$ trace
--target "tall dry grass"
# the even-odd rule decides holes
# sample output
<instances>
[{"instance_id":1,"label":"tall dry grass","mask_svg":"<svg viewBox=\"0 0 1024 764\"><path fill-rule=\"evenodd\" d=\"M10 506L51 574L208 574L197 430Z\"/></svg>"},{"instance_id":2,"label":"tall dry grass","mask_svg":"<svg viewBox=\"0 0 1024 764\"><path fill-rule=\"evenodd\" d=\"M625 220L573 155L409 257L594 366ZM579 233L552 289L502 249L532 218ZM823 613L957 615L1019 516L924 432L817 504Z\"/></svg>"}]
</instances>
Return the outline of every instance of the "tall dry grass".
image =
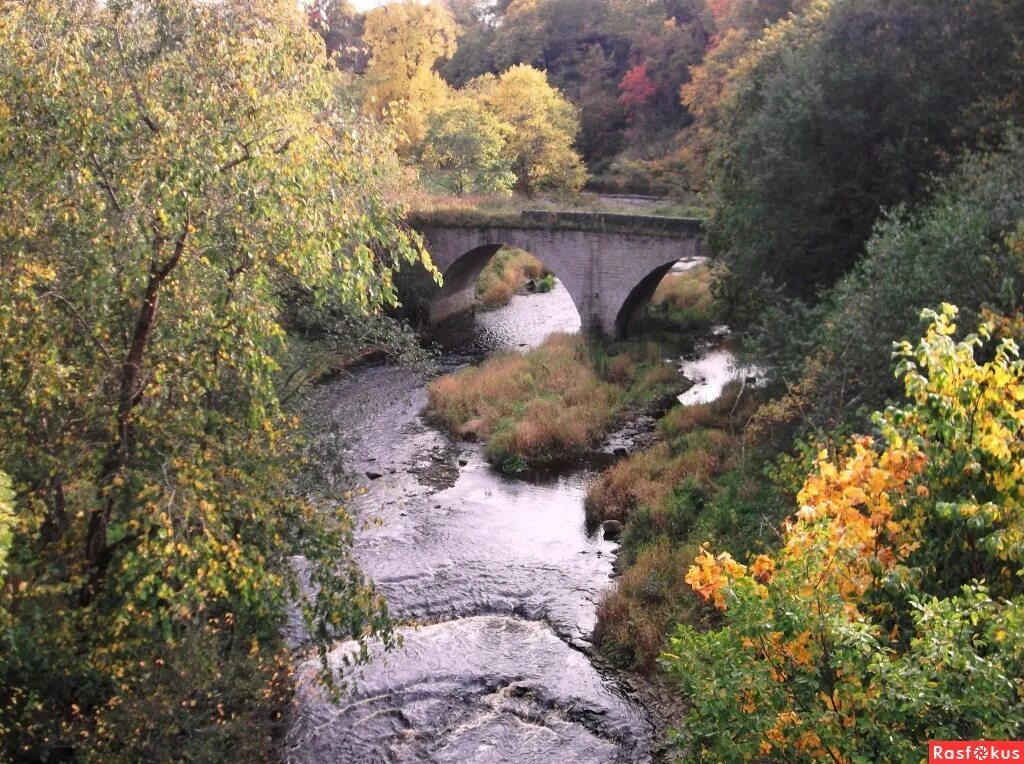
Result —
<instances>
[{"instance_id":1,"label":"tall dry grass","mask_svg":"<svg viewBox=\"0 0 1024 764\"><path fill-rule=\"evenodd\" d=\"M579 335L555 334L527 354L498 354L480 365L437 379L428 386L428 415L460 438L485 441L489 457L495 465L507 471L514 471L532 465L559 461L584 450L602 436L619 417L625 397L621 388L600 379L594 371L587 342Z\"/></svg>"},{"instance_id":2,"label":"tall dry grass","mask_svg":"<svg viewBox=\"0 0 1024 764\"><path fill-rule=\"evenodd\" d=\"M660 420L656 445L611 466L591 484L586 501L588 522L594 524L611 518L626 523L620 554L626 567L616 586L600 603L596 638L607 655L620 664L651 671L673 624L685 619L692 622L706 614L683 579L710 517L715 516L714 500L724 474L739 474L743 456L742 427L760 403L755 396L743 394L739 384L732 384L715 403L673 408ZM754 500L754 492L745 498Z\"/></svg>"},{"instance_id":3,"label":"tall dry grass","mask_svg":"<svg viewBox=\"0 0 1024 764\"><path fill-rule=\"evenodd\" d=\"M514 248L502 248L490 261L479 276L477 284L477 295L487 309L494 309L507 305L513 296L521 291L528 279L538 280L549 273L541 261L530 253Z\"/></svg>"},{"instance_id":4,"label":"tall dry grass","mask_svg":"<svg viewBox=\"0 0 1024 764\"><path fill-rule=\"evenodd\" d=\"M714 324L716 317L716 305L712 290L712 285L716 277L715 271L707 265L700 265L684 272L667 274L658 285L652 298L648 309L638 324L649 331L673 332L692 335L697 335L707 331Z\"/></svg>"},{"instance_id":5,"label":"tall dry grass","mask_svg":"<svg viewBox=\"0 0 1024 764\"><path fill-rule=\"evenodd\" d=\"M598 605L598 624L594 635L595 643L619 665L648 672L654 669L656 660L662 651L668 626L683 620L694 620L702 609L697 597L685 582L684 577L695 556L695 548L673 546L668 539L659 539L642 550L635 561L618 579L616 588L605 595Z\"/></svg>"},{"instance_id":6,"label":"tall dry grass","mask_svg":"<svg viewBox=\"0 0 1024 764\"><path fill-rule=\"evenodd\" d=\"M658 285L651 300L653 306L663 306L671 310L682 310L686 309L708 313L712 310L714 301L711 288L714 277L713 269L706 265L700 265L683 272L667 274Z\"/></svg>"},{"instance_id":7,"label":"tall dry grass","mask_svg":"<svg viewBox=\"0 0 1024 764\"><path fill-rule=\"evenodd\" d=\"M586 500L587 517L591 524L611 519L625 521L636 507L645 506L656 511L682 482L691 480L703 486L731 467L740 451L741 444L737 428L749 413L754 400L749 397L737 407L738 385L732 385L712 404L678 407L669 411L659 423L659 442L647 450L635 454L608 468L590 486Z\"/></svg>"}]
</instances>

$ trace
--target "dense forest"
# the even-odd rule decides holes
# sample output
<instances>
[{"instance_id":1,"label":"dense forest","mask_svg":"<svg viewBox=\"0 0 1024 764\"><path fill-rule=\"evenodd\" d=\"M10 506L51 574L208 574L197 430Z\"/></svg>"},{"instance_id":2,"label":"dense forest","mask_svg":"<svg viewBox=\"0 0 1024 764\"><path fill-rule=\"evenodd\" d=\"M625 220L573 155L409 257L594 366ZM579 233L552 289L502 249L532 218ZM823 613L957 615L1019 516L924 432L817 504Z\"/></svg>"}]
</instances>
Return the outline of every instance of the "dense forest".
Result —
<instances>
[{"instance_id":1,"label":"dense forest","mask_svg":"<svg viewBox=\"0 0 1024 764\"><path fill-rule=\"evenodd\" d=\"M926 740L1024 739L1024 365L1017 345L1024 337L1024 0L399 0L362 13L345 0L107 0L0 1L0 759L32 761L248 761L276 759L295 680L283 629L290 616L302 622L319 656L336 639L356 640L355 663L399 642L386 602L351 556L355 521L341 503L315 499L297 483L310 464L300 404L318 379L374 354L427 369L430 358L398 315L400 270L441 278L407 216L416 206L586 205L585 193L643 194L701 212L714 265L662 286L639 340L557 337L537 350L437 378L429 387L430 416L457 436L482 439L494 465L512 473L593 444L630 407L671 390L663 348L691 347L714 323L728 323L738 352L764 368L757 390L736 383L716 403L670 409L657 424L657 443L610 466L589 487L588 518L621 523L621 576L600 605L596 640L606 661L670 687L680 709L669 743L685 761L921 761ZM514 255L484 288L508 300L524 270L553 287L541 263Z\"/></svg>"}]
</instances>

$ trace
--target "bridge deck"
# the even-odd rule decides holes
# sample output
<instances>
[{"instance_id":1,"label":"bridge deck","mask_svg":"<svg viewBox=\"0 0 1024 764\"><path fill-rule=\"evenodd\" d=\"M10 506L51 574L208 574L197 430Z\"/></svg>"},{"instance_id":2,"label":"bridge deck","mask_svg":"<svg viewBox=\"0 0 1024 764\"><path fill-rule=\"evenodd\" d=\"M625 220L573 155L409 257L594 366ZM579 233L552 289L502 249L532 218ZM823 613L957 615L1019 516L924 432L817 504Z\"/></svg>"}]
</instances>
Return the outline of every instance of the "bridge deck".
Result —
<instances>
[{"instance_id":1,"label":"bridge deck","mask_svg":"<svg viewBox=\"0 0 1024 764\"><path fill-rule=\"evenodd\" d=\"M687 239L701 236L703 232L703 221L695 218L604 212L533 210L528 209L520 212L457 211L415 212L410 214L409 221L414 228L425 227L477 228L488 227L531 230L570 230L603 233L639 234Z\"/></svg>"}]
</instances>

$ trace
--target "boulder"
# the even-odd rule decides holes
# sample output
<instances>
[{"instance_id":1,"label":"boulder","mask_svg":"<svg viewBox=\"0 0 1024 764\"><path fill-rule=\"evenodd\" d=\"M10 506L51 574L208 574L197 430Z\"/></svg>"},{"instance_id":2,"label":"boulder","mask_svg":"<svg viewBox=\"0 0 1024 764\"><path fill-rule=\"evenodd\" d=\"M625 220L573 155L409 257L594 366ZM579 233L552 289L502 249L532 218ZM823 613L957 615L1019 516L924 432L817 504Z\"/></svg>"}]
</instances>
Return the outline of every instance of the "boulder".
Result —
<instances>
[{"instance_id":1,"label":"boulder","mask_svg":"<svg viewBox=\"0 0 1024 764\"><path fill-rule=\"evenodd\" d=\"M622 534L624 526L620 521L614 520L607 520L602 524L604 540L617 540Z\"/></svg>"}]
</instances>

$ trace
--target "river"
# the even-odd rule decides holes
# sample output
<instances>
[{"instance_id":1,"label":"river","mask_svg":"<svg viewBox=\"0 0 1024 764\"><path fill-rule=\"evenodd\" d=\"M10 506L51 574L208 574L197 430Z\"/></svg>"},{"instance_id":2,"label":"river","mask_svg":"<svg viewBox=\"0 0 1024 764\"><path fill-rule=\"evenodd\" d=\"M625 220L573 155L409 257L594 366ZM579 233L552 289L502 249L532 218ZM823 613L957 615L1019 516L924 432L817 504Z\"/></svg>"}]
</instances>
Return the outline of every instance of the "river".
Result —
<instances>
[{"instance_id":1,"label":"river","mask_svg":"<svg viewBox=\"0 0 1024 764\"><path fill-rule=\"evenodd\" d=\"M422 421L426 380L402 368L378 364L321 385L310 402L306 418L315 424L319 481L337 491L358 486L367 490L349 505L359 522L354 555L388 601L392 616L401 622L402 647L387 653L376 651L371 662L349 674L344 662L354 645L340 642L330 653L331 665L351 678L351 688L336 705L316 682L320 661L314 657L298 663L296 706L284 749L289 762L650 762L655 735L647 714L614 673L600 669L591 658L597 601L611 582L616 544L586 530L582 503L593 471L583 467L560 473L509 478L490 468L477 445L457 443ZM451 321L437 333L442 369L451 370L480 359L488 350L532 348L553 331L579 331L580 319L564 287L545 294L515 297L507 308ZM711 397L730 358L720 356L708 373ZM686 394L699 400L702 381Z\"/></svg>"}]
</instances>

